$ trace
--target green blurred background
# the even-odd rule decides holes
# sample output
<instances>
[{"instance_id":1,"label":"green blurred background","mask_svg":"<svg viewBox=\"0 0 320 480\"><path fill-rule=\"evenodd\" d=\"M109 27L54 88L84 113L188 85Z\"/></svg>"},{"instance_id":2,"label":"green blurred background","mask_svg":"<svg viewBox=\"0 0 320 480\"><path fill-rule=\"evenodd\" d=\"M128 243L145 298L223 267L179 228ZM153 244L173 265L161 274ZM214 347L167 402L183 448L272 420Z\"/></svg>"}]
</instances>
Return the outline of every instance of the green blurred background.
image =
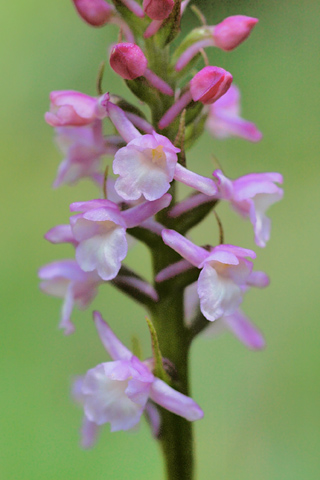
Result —
<instances>
[{"instance_id":1,"label":"green blurred background","mask_svg":"<svg viewBox=\"0 0 320 480\"><path fill-rule=\"evenodd\" d=\"M320 478L319 457L319 285L319 128L319 35L320 5L315 0L297 1L235 1L197 2L208 17L211 25L234 13L258 16L260 22L247 42L230 54L208 49L211 62L230 70L242 92L244 118L255 121L264 134L263 142L255 145L239 140L215 141L206 134L189 155L189 166L206 175L212 171L211 152L217 156L229 176L234 177L253 171L280 171L285 177L285 196L283 202L271 208L272 236L267 248L258 251L257 268L266 270L273 281L266 291L253 291L245 301L245 310L264 332L268 346L261 354L248 351L229 334L214 339L198 338L191 351L193 396L205 410L205 418L195 425L198 472L197 479L258 480L315 480ZM78 434L82 413L70 400L69 388L72 377L105 360L106 356L91 322L91 310L75 313L76 335L66 337L57 329L60 301L39 293L36 272L41 264L71 255L68 247L51 245L43 240L43 235L50 227L68 220L70 202L89 199L96 195L93 185L84 181L75 188L64 187L54 192L51 185L61 158L52 141L53 131L43 120L50 90L75 89L94 95L97 66L106 56L106 45L116 38L117 28L91 29L77 18L70 0L49 2L33 0L27 2L8 2L2 8L1 60L2 64L1 167L2 224L1 245L1 368L2 372L0 478L6 480L82 480L163 479L162 462L157 446L143 421L139 432L110 434L108 426L104 428L97 446L88 452L80 450ZM118 334L129 346L132 333L140 336L146 356L150 351L143 310L108 286L102 289L93 306L101 310ZM251 225L238 219L227 207L221 206L218 211L224 223L227 242L254 249ZM214 242L218 235L213 219L194 232L193 239L201 243ZM104 87L115 93L126 93L109 67L104 80ZM140 268L146 251L138 245L129 255L129 263ZM183 27L199 25L197 19L188 12ZM148 265L143 267L145 275L149 273Z\"/></svg>"}]
</instances>

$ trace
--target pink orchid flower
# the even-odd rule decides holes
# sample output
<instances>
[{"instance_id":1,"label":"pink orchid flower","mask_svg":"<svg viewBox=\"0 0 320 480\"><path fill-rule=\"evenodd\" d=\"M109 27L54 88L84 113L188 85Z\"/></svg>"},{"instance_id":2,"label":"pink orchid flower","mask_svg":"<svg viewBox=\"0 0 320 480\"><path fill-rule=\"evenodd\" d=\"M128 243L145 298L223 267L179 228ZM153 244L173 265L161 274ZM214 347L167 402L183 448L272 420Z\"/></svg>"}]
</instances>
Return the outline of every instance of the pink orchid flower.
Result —
<instances>
[{"instance_id":1,"label":"pink orchid flower","mask_svg":"<svg viewBox=\"0 0 320 480\"><path fill-rule=\"evenodd\" d=\"M74 238L78 243L76 250L76 258L78 263L83 271L88 272L96 271L103 280L110 280L116 277L120 269L122 260L126 257L128 248L125 229L135 227L154 215L159 211L169 205L171 200L171 195L167 194L152 202L146 202L121 212L118 205L108 200L95 200L84 202L78 202L71 204L70 211L81 211L82 213L75 215L70 218L70 222Z\"/></svg>"},{"instance_id":2,"label":"pink orchid flower","mask_svg":"<svg viewBox=\"0 0 320 480\"><path fill-rule=\"evenodd\" d=\"M205 336L217 335L227 330L231 332L243 345L252 350L262 350L265 346L265 341L262 333L240 309L229 315L224 315L214 322L208 324L204 331ZM197 283L193 283L185 289L184 300L184 307L186 322L189 327L193 319L197 313L200 306L199 298L197 288ZM269 285L269 277L263 272L251 272L260 276L260 282L255 284L254 286L263 288Z\"/></svg>"},{"instance_id":3,"label":"pink orchid flower","mask_svg":"<svg viewBox=\"0 0 320 480\"><path fill-rule=\"evenodd\" d=\"M91 123L98 118L102 119L106 116L104 111L99 109L99 99L82 93L77 91L69 90L62 91L54 91L50 93L50 111L45 114L45 119L48 124L54 127L73 126L83 126Z\"/></svg>"},{"instance_id":4,"label":"pink orchid flower","mask_svg":"<svg viewBox=\"0 0 320 480\"><path fill-rule=\"evenodd\" d=\"M107 94L101 103L106 109L107 114L123 139L127 142L127 146L119 149L115 155L113 165L113 173L120 175L115 184L116 191L124 200L129 201L138 200L142 195L146 200L153 201L158 199L167 192L173 179L181 182L207 195L212 195L216 193L216 185L212 179L199 175L178 164L177 153L181 151L173 145L166 137L153 131L152 134L141 135L121 108L109 101L109 97Z\"/></svg>"},{"instance_id":5,"label":"pink orchid flower","mask_svg":"<svg viewBox=\"0 0 320 480\"><path fill-rule=\"evenodd\" d=\"M56 142L63 153L65 157L59 167L57 176L54 183L54 187L58 187L64 184L72 185L82 178L87 177L91 178L95 180L99 177L101 160L102 156L107 155L114 155L118 149L117 144L121 138L119 137L113 137L109 139L105 139L102 133L102 124L101 120L96 120L88 125L73 127L56 127Z\"/></svg>"},{"instance_id":6,"label":"pink orchid flower","mask_svg":"<svg viewBox=\"0 0 320 480\"><path fill-rule=\"evenodd\" d=\"M208 118L206 123L206 127L210 134L218 138L226 138L231 136L235 136L243 138L252 142L259 142L262 138L262 133L259 131L254 123L242 119L240 115L240 90L233 84L226 93L212 105L210 105Z\"/></svg>"},{"instance_id":7,"label":"pink orchid flower","mask_svg":"<svg viewBox=\"0 0 320 480\"><path fill-rule=\"evenodd\" d=\"M252 262L248 261L245 257L255 258L256 254L252 250L246 249L236 246L224 244L217 246L208 251L201 247L197 246L183 236L173 230L164 229L162 232L162 237L165 244L169 246L181 255L186 261L178 262L161 271L156 277L156 281L163 281L172 277L183 271L188 269L191 265L195 266L201 270L198 280L198 293L200 300L200 308L202 313L209 321L213 321L225 315L230 315L234 313L242 302L244 291L248 284L252 270Z\"/></svg>"},{"instance_id":8,"label":"pink orchid flower","mask_svg":"<svg viewBox=\"0 0 320 480\"><path fill-rule=\"evenodd\" d=\"M201 408L190 398L178 392L161 380L153 375L150 361L141 361L124 346L112 331L99 312L94 312L94 321L103 345L111 357L113 361L100 364L88 371L78 384L76 395L83 406L85 415L85 424L83 444L87 445L92 443L96 427L110 422L111 431L129 430L139 423L142 414L145 410L149 399L164 408L191 421L200 419L203 415Z\"/></svg>"},{"instance_id":9,"label":"pink orchid flower","mask_svg":"<svg viewBox=\"0 0 320 480\"><path fill-rule=\"evenodd\" d=\"M98 287L102 282L100 277L94 272L84 272L79 266L75 260L62 260L47 264L40 268L38 274L41 280L40 287L45 293L64 299L61 314L61 319L59 327L63 329L66 335L73 333L75 328L70 318L74 305L81 309L86 309L98 293Z\"/></svg>"},{"instance_id":10,"label":"pink orchid flower","mask_svg":"<svg viewBox=\"0 0 320 480\"><path fill-rule=\"evenodd\" d=\"M233 181L224 176L221 170L216 170L213 174L218 181L218 197L225 200L229 200L233 208L241 215L245 218L249 218L254 228L255 238L256 244L260 247L265 247L270 237L271 221L265 214L266 210L274 203L280 200L283 196L283 190L275 184L283 182L282 174L276 173L256 173L243 176Z\"/></svg>"}]
</instances>

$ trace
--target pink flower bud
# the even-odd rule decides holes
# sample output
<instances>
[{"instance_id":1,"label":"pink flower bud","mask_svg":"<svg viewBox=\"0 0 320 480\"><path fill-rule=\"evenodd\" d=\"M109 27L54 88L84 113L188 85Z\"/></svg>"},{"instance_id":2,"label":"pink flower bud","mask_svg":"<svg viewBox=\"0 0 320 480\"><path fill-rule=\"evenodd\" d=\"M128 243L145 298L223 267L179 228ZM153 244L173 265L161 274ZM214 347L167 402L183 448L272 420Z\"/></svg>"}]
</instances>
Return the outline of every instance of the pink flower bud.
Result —
<instances>
[{"instance_id":1,"label":"pink flower bud","mask_svg":"<svg viewBox=\"0 0 320 480\"><path fill-rule=\"evenodd\" d=\"M219 24L214 27L213 34L214 42L217 47L223 49L221 50L229 51L234 49L246 39L255 25L258 21L258 19L241 15L237 15L228 17Z\"/></svg>"},{"instance_id":2,"label":"pink flower bud","mask_svg":"<svg viewBox=\"0 0 320 480\"><path fill-rule=\"evenodd\" d=\"M167 18L170 14L173 8L174 4L174 0L143 0L143 10L151 19L156 20L163 20Z\"/></svg>"},{"instance_id":3,"label":"pink flower bud","mask_svg":"<svg viewBox=\"0 0 320 480\"><path fill-rule=\"evenodd\" d=\"M114 11L114 7L110 5L103 0L73 0L76 9L83 20L92 26L98 27L102 26L108 22Z\"/></svg>"},{"instance_id":4,"label":"pink flower bud","mask_svg":"<svg viewBox=\"0 0 320 480\"><path fill-rule=\"evenodd\" d=\"M147 60L144 54L140 48L136 45L132 43L119 43L113 47L110 57L110 64L114 71L120 75L124 79L132 80L145 74L147 66Z\"/></svg>"},{"instance_id":5,"label":"pink flower bud","mask_svg":"<svg viewBox=\"0 0 320 480\"><path fill-rule=\"evenodd\" d=\"M231 74L222 68L213 66L206 66L196 74L190 82L190 91L194 101L199 101L204 104L211 104L217 100L228 91L233 79Z\"/></svg>"}]
</instances>

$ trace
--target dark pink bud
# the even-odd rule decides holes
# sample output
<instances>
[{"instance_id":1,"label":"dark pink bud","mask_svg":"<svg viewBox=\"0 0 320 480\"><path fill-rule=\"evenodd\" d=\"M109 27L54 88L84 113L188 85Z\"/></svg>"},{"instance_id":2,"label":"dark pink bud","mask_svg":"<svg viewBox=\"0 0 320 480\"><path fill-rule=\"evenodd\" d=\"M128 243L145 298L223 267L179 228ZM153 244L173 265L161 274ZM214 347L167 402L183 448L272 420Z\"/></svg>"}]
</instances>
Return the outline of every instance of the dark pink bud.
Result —
<instances>
[{"instance_id":1,"label":"dark pink bud","mask_svg":"<svg viewBox=\"0 0 320 480\"><path fill-rule=\"evenodd\" d=\"M249 35L251 31L255 25L258 21L258 19L250 17L239 15L227 17L219 24L214 27L213 34L214 42L217 47L223 49L221 50L229 51L235 48L245 40Z\"/></svg>"},{"instance_id":2,"label":"dark pink bud","mask_svg":"<svg viewBox=\"0 0 320 480\"><path fill-rule=\"evenodd\" d=\"M222 68L213 66L206 66L196 74L190 82L190 89L191 95L194 101L199 101L204 104L211 104L217 100L223 95L225 94L231 85L233 78L231 74Z\"/></svg>"},{"instance_id":3,"label":"dark pink bud","mask_svg":"<svg viewBox=\"0 0 320 480\"><path fill-rule=\"evenodd\" d=\"M173 8L174 4L174 0L143 0L143 10L151 19L156 20L163 20L167 18L170 14Z\"/></svg>"},{"instance_id":4,"label":"dark pink bud","mask_svg":"<svg viewBox=\"0 0 320 480\"><path fill-rule=\"evenodd\" d=\"M108 22L114 11L114 7L110 5L103 0L73 0L74 5L82 19L86 22L92 26L98 27L102 26Z\"/></svg>"},{"instance_id":5,"label":"dark pink bud","mask_svg":"<svg viewBox=\"0 0 320 480\"><path fill-rule=\"evenodd\" d=\"M113 47L110 57L110 64L114 71L120 75L124 79L132 80L145 74L147 66L147 60L144 54L140 48L136 45L132 43L119 43Z\"/></svg>"}]
</instances>

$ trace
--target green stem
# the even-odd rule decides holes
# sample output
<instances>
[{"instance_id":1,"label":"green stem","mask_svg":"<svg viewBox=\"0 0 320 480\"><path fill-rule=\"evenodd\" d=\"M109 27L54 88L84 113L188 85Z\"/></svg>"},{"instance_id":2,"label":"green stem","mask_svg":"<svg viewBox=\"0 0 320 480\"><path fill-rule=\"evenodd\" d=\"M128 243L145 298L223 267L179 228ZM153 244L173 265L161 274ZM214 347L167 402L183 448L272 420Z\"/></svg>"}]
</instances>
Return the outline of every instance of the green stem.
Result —
<instances>
[{"instance_id":1,"label":"green stem","mask_svg":"<svg viewBox=\"0 0 320 480\"><path fill-rule=\"evenodd\" d=\"M188 372L188 358L190 342L190 334L184 324L183 295L183 289L176 290L167 285L158 285L159 301L152 310L152 319L156 329L163 358L167 358L174 364L177 374L177 380L173 385L175 389L186 395L190 395ZM161 408L161 425L160 442L165 462L167 480L193 480L193 440L192 423ZM177 254L164 245L160 246L152 252L155 272L159 271L173 261L172 257Z\"/></svg>"}]
</instances>

